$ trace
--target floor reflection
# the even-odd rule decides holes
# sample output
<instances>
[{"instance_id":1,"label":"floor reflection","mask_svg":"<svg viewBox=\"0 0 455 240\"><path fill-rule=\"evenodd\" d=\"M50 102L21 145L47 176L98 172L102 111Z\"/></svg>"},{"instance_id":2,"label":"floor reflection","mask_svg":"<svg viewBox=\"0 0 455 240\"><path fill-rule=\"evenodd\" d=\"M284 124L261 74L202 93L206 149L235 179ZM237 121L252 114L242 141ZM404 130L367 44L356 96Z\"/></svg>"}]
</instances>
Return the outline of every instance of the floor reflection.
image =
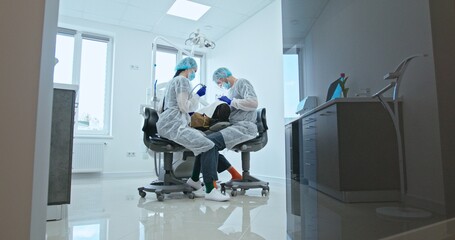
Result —
<instances>
[{"instance_id":1,"label":"floor reflection","mask_svg":"<svg viewBox=\"0 0 455 240\"><path fill-rule=\"evenodd\" d=\"M455 239L455 218L454 218L426 226L416 229L399 234L383 239L384 240L423 240L432 239L451 240Z\"/></svg>"},{"instance_id":2,"label":"floor reflection","mask_svg":"<svg viewBox=\"0 0 455 240\"><path fill-rule=\"evenodd\" d=\"M429 218L415 219L391 218L385 217L376 213L377 207L391 206L395 206L399 203L343 203L306 185L300 184L299 192L300 212L293 211L294 208L287 206L287 218L288 220L287 231L289 239L319 239L323 240L342 239L378 239L383 238L443 220L445 218L436 214ZM295 183L293 188L287 188L295 190ZM294 202L286 200L289 204Z\"/></svg>"},{"instance_id":3,"label":"floor reflection","mask_svg":"<svg viewBox=\"0 0 455 240\"><path fill-rule=\"evenodd\" d=\"M251 223L252 215L256 215L262 206L267 205L268 197L244 196L238 196L227 202L220 202L206 201L202 199L197 199L194 201L174 201L173 196L163 202L159 202L155 200L139 199L137 206L142 209L140 215L140 221L141 239L147 240L156 239L184 239L190 237L194 239L266 239L258 233L254 232L251 227Z\"/></svg>"},{"instance_id":4,"label":"floor reflection","mask_svg":"<svg viewBox=\"0 0 455 240\"><path fill-rule=\"evenodd\" d=\"M431 224L445 219L435 214L429 219L414 220L392 219L383 217L376 214L375 208L394 205L394 203L377 203L345 204L304 185L293 188L295 200L286 195L286 181L270 179L270 194L266 197L261 196L261 191L256 189L247 190L245 195L239 195L224 203L189 198L181 193L169 194L163 202L157 201L155 194L148 194L145 199L140 198L136 188L149 180L149 177L115 177L105 178L97 176L95 177L72 178L71 204L67 206L65 217L61 221L47 222L47 240L127 240L176 239L235 239L239 240L252 239L319 239L323 240L328 239L380 239ZM300 203L298 208L290 208L285 202L292 203Z\"/></svg>"},{"instance_id":5,"label":"floor reflection","mask_svg":"<svg viewBox=\"0 0 455 240\"><path fill-rule=\"evenodd\" d=\"M269 179L271 190L269 196L265 197L261 196L261 191L256 189L247 190L245 195L239 195L233 198L228 202L221 202L206 201L202 198L190 199L182 193L167 194L163 202L157 200L155 194L147 194L146 198L141 198L137 191L137 187L148 181L150 177L104 177L99 176L89 176L73 177L72 183L71 204L66 206L65 217L59 221L47 222L47 240L116 240L187 239L286 239L285 186L283 181Z\"/></svg>"}]
</instances>

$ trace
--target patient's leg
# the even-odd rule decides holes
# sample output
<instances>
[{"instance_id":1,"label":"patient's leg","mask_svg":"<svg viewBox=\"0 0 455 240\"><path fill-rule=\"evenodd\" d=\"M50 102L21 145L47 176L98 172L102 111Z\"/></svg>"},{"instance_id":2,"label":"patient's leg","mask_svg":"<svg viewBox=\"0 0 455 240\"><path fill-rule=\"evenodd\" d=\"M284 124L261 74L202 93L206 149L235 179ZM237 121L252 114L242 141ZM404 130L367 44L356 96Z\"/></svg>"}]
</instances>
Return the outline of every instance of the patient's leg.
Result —
<instances>
[{"instance_id":1,"label":"patient's leg","mask_svg":"<svg viewBox=\"0 0 455 240\"><path fill-rule=\"evenodd\" d=\"M217 170L219 174L220 173L226 170L228 170L228 171L231 175L232 180L240 180L242 179L242 175L233 167L225 157L224 155L220 154L219 153L218 162L218 166Z\"/></svg>"},{"instance_id":2,"label":"patient's leg","mask_svg":"<svg viewBox=\"0 0 455 240\"><path fill-rule=\"evenodd\" d=\"M225 157L224 155L220 154L219 153L218 160L217 172L220 173L226 170L228 170L231 175L232 180L240 180L242 179L242 175L235 169ZM219 132L215 132L205 136L208 138L213 142L214 142L218 150L222 150L225 148L225 144L224 139L221 133ZM196 156L193 168L193 172L191 178L194 182L195 182L199 181L199 177L201 172L201 164L200 155Z\"/></svg>"}]
</instances>

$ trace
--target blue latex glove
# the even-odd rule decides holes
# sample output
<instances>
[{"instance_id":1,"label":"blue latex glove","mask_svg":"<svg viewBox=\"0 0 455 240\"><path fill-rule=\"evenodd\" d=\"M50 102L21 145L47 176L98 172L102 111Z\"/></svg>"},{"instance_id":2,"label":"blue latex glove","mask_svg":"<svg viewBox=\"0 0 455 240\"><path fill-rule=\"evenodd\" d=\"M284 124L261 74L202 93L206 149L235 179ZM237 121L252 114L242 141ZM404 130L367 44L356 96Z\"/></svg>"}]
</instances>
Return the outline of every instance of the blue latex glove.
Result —
<instances>
[{"instance_id":1,"label":"blue latex glove","mask_svg":"<svg viewBox=\"0 0 455 240\"><path fill-rule=\"evenodd\" d=\"M197 95L201 97L205 95L206 93L206 88L207 88L205 85L201 87L196 93Z\"/></svg>"},{"instance_id":2,"label":"blue latex glove","mask_svg":"<svg viewBox=\"0 0 455 240\"><path fill-rule=\"evenodd\" d=\"M229 97L223 96L217 99L220 99L218 100L225 102L229 105L231 104L231 99L227 98Z\"/></svg>"}]
</instances>

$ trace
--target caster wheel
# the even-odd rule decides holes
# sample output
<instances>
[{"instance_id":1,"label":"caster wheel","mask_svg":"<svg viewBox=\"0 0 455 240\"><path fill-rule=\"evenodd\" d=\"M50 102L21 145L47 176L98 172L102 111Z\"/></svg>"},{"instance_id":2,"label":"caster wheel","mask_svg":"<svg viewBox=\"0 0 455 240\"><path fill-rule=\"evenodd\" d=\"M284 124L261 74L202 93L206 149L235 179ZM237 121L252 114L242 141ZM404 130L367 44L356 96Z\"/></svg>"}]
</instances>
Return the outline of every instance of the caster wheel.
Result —
<instances>
[{"instance_id":1,"label":"caster wheel","mask_svg":"<svg viewBox=\"0 0 455 240\"><path fill-rule=\"evenodd\" d=\"M234 197L236 197L238 192L236 190L232 190L231 192L231 196Z\"/></svg>"},{"instance_id":2,"label":"caster wheel","mask_svg":"<svg viewBox=\"0 0 455 240\"><path fill-rule=\"evenodd\" d=\"M226 190L225 186L223 184L221 187L221 193L225 194Z\"/></svg>"},{"instance_id":3,"label":"caster wheel","mask_svg":"<svg viewBox=\"0 0 455 240\"><path fill-rule=\"evenodd\" d=\"M245 195L246 191L245 189L241 189L240 191L240 195Z\"/></svg>"},{"instance_id":4,"label":"caster wheel","mask_svg":"<svg viewBox=\"0 0 455 240\"><path fill-rule=\"evenodd\" d=\"M268 196L268 191L264 189L261 191L261 195L264 196Z\"/></svg>"},{"instance_id":5,"label":"caster wheel","mask_svg":"<svg viewBox=\"0 0 455 240\"><path fill-rule=\"evenodd\" d=\"M189 193L188 195L189 199L194 199L195 198L195 194L193 193Z\"/></svg>"},{"instance_id":6,"label":"caster wheel","mask_svg":"<svg viewBox=\"0 0 455 240\"><path fill-rule=\"evenodd\" d=\"M160 194L157 194L157 200L161 202L162 201L164 201L164 195Z\"/></svg>"},{"instance_id":7,"label":"caster wheel","mask_svg":"<svg viewBox=\"0 0 455 240\"><path fill-rule=\"evenodd\" d=\"M145 198L146 194L147 193L143 191L139 191L139 194L141 198Z\"/></svg>"}]
</instances>

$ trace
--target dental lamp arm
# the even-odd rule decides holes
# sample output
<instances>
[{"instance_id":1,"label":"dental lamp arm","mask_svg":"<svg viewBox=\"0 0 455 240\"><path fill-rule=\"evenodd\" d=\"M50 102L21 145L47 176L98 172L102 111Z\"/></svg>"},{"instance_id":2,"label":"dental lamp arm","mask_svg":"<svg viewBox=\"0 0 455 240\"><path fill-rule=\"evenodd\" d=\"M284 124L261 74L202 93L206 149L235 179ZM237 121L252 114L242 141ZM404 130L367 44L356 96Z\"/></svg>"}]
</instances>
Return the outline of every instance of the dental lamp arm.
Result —
<instances>
[{"instance_id":1,"label":"dental lamp arm","mask_svg":"<svg viewBox=\"0 0 455 240\"><path fill-rule=\"evenodd\" d=\"M396 85L396 82L394 81L390 83L388 84L390 85L388 85L376 93L371 97L375 98L373 97L378 97L384 93L385 92L392 88Z\"/></svg>"},{"instance_id":2,"label":"dental lamp arm","mask_svg":"<svg viewBox=\"0 0 455 240\"><path fill-rule=\"evenodd\" d=\"M395 79L399 78L404 72L407 66L411 60L417 57L426 57L429 55L425 54L416 54L405 59L398 65L394 72L388 73L384 76L384 80Z\"/></svg>"},{"instance_id":3,"label":"dental lamp arm","mask_svg":"<svg viewBox=\"0 0 455 240\"><path fill-rule=\"evenodd\" d=\"M429 55L425 54L416 54L405 59L398 65L394 72L387 73L384 77L384 80L392 80L392 82L388 85L375 94L374 93L373 97L378 97L381 101L381 94L382 94L391 88L394 88L393 97L394 100L396 100L398 96L398 92L399 86L401 81L400 80L404 73L408 65L411 61L413 59L419 57L426 57Z\"/></svg>"},{"instance_id":4,"label":"dental lamp arm","mask_svg":"<svg viewBox=\"0 0 455 240\"><path fill-rule=\"evenodd\" d=\"M198 93L197 95L197 90L196 93L194 93L196 88L200 86L201 88L199 90L203 88L207 88L206 87L204 84L200 83L198 84L194 87L193 88L191 92L193 96L194 99L194 95L200 98L198 98L198 104L195 105L202 104L204 106L206 106L210 104L203 98L201 97L205 95L205 93L204 91L204 95L201 96L200 97Z\"/></svg>"}]
</instances>

